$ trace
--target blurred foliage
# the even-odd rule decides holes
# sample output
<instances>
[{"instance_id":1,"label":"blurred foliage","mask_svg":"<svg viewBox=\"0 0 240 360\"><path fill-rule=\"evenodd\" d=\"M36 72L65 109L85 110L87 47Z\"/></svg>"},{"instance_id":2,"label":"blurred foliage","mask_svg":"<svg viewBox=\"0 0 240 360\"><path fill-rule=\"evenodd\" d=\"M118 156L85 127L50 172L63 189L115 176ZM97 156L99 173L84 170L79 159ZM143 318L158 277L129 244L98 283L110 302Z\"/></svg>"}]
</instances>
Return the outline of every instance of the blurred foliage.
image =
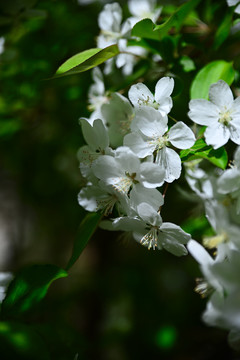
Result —
<instances>
[{"instance_id":1,"label":"blurred foliage","mask_svg":"<svg viewBox=\"0 0 240 360\"><path fill-rule=\"evenodd\" d=\"M84 142L78 122L79 116L87 116L87 92L91 82L91 73L87 72L57 79L51 79L60 65L77 53L96 47L95 38L98 34L97 17L102 5L96 2L82 7L74 0L14 0L0 3L0 36L5 36L5 50L0 58L0 159L1 189L13 194L13 216L9 218L9 227L17 226L17 235L12 248L13 253L8 264L8 270L17 271L28 264L50 262L64 269L70 258L78 226L86 213L77 204L77 194L82 183L76 156L77 150ZM6 313L0 324L0 342L2 359L23 359L92 360L162 359L183 360L192 359L233 359L234 355L227 345L225 332L205 327L199 318L205 304L193 291L195 278L199 273L197 264L189 257L178 259L165 252L150 252L133 241L119 234L97 230L78 261L74 264L67 278L60 279L52 284L45 299L18 320ZM224 2L205 0L198 5L199 1L195 1L196 9L181 21L181 32L159 25L167 33L160 41L151 35L140 40L142 45L163 58L164 72L160 62L155 67L149 58L141 60L135 68L134 74L124 79L120 71L116 70L113 75L106 78L106 88L126 93L132 82L145 80L151 90L157 79L167 73L175 74L174 106L172 116L187 122L189 91L193 79L202 67L215 60L223 60L232 64L235 70L234 87L237 92L240 66L239 30L230 31L232 12ZM167 201L162 210L164 219L181 224L198 240L210 230L202 215L202 209L181 178L177 186L173 185L167 194ZM162 16L163 24L175 10L175 6L167 4ZM20 285L19 303L24 304L25 294ZM23 225L27 215L32 225L24 230ZM45 291L52 279L47 279L43 287ZM195 27L194 15L201 19ZM26 273L28 279L35 274L30 271ZM15 298L11 304L18 304ZM127 4L123 3L125 13ZM16 207L16 202L22 206Z\"/></svg>"}]
</instances>

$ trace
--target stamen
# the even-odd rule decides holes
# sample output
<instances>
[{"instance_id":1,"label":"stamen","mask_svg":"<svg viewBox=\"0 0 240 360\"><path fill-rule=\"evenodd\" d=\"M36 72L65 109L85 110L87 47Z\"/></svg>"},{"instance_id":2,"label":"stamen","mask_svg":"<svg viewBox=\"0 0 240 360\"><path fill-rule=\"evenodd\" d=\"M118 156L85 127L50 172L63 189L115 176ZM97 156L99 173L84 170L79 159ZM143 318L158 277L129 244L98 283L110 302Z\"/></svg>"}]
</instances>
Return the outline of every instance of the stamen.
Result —
<instances>
[{"instance_id":1,"label":"stamen","mask_svg":"<svg viewBox=\"0 0 240 360\"><path fill-rule=\"evenodd\" d=\"M227 126L230 122L232 119L231 114L231 110L227 110L226 106L223 108L225 109L220 112L219 113L219 117L218 121L222 124Z\"/></svg>"},{"instance_id":2,"label":"stamen","mask_svg":"<svg viewBox=\"0 0 240 360\"><path fill-rule=\"evenodd\" d=\"M149 251L152 247L154 251L156 249L154 248L159 248L158 243L158 229L154 227L152 227L148 233L142 238L140 242L143 246L147 246Z\"/></svg>"},{"instance_id":3,"label":"stamen","mask_svg":"<svg viewBox=\"0 0 240 360\"><path fill-rule=\"evenodd\" d=\"M212 286L206 281L202 278L196 278L196 288L195 286L194 291L198 293L203 298L204 298L210 295L213 291L214 290Z\"/></svg>"},{"instance_id":4,"label":"stamen","mask_svg":"<svg viewBox=\"0 0 240 360\"><path fill-rule=\"evenodd\" d=\"M220 244L228 241L228 235L223 230L221 233L215 236L207 237L203 238L203 245L208 248L210 249L215 248Z\"/></svg>"},{"instance_id":5,"label":"stamen","mask_svg":"<svg viewBox=\"0 0 240 360\"><path fill-rule=\"evenodd\" d=\"M117 183L113 184L114 190L115 188L118 192L126 194L129 190L133 183L133 179L131 177L127 176L125 177L121 177Z\"/></svg>"}]
</instances>

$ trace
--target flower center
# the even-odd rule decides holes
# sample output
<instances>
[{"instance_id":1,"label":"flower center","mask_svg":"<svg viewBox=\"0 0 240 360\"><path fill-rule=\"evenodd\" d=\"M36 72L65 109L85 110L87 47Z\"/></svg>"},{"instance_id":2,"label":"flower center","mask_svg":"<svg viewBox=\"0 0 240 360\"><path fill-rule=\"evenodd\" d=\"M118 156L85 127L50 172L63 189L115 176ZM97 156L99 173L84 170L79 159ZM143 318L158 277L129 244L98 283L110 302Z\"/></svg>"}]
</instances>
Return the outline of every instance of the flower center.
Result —
<instances>
[{"instance_id":1,"label":"flower center","mask_svg":"<svg viewBox=\"0 0 240 360\"><path fill-rule=\"evenodd\" d=\"M128 174L130 173L126 172L126 176L119 178L119 181L112 186L118 191L122 193L127 194L129 190L132 185L138 183L138 182L136 179L135 181L136 173Z\"/></svg>"},{"instance_id":2,"label":"flower center","mask_svg":"<svg viewBox=\"0 0 240 360\"><path fill-rule=\"evenodd\" d=\"M165 146L166 146L168 138L166 137L168 136L157 136L153 138L149 141L147 142L151 145L154 145L155 147L155 151L159 151L160 150Z\"/></svg>"},{"instance_id":3,"label":"flower center","mask_svg":"<svg viewBox=\"0 0 240 360\"><path fill-rule=\"evenodd\" d=\"M221 233L215 236L207 237L203 238L203 245L208 248L210 249L215 248L220 244L228 241L229 238L228 237L227 232L226 234L223 230Z\"/></svg>"},{"instance_id":4,"label":"flower center","mask_svg":"<svg viewBox=\"0 0 240 360\"><path fill-rule=\"evenodd\" d=\"M223 108L225 109L220 112L219 113L219 117L218 121L222 124L226 126L229 124L232 119L231 115L231 111L226 109L226 107Z\"/></svg>"}]
</instances>

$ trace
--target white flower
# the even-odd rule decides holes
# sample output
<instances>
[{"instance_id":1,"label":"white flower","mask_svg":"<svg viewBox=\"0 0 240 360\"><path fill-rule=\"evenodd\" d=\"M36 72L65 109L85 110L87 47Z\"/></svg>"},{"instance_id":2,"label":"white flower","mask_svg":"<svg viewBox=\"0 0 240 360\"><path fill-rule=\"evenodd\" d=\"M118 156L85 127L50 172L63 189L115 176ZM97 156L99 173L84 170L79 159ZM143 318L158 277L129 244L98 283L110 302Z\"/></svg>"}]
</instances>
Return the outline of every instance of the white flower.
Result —
<instances>
[{"instance_id":1,"label":"white flower","mask_svg":"<svg viewBox=\"0 0 240 360\"><path fill-rule=\"evenodd\" d=\"M162 116L163 116L169 113L172 107L172 100L170 96L172 93L174 85L174 79L167 77L162 77L157 83L155 87L155 94L154 96L144 83L139 83L135 85L132 85L129 91L128 95L130 100L135 107L148 106L152 107L159 111Z\"/></svg>"},{"instance_id":2,"label":"white flower","mask_svg":"<svg viewBox=\"0 0 240 360\"><path fill-rule=\"evenodd\" d=\"M94 163L92 167L95 175L100 179L104 181L106 185L111 185L120 192L127 194L132 186L137 183L140 183L144 186L148 188L155 188L163 184L164 175L165 171L161 169L155 164L148 162L141 163L137 156L127 147L119 147L116 151L115 157L110 156L106 155L100 156Z\"/></svg>"},{"instance_id":3,"label":"white flower","mask_svg":"<svg viewBox=\"0 0 240 360\"><path fill-rule=\"evenodd\" d=\"M137 46L127 46L127 40L125 39L120 39L118 42L118 46L121 53L116 57L116 64L117 68L122 68L122 71L124 75L129 75L133 72L133 68L136 63L137 63L138 59L139 56L144 57L142 56L146 56L147 52L146 51L143 47Z\"/></svg>"},{"instance_id":4,"label":"white flower","mask_svg":"<svg viewBox=\"0 0 240 360\"><path fill-rule=\"evenodd\" d=\"M138 21L139 21L146 18L150 18L154 23L157 20L161 12L162 8L158 6L156 9L157 1L155 0L140 0L142 1L136 0L128 0L128 6L130 13L134 16L130 18L133 27Z\"/></svg>"},{"instance_id":5,"label":"white flower","mask_svg":"<svg viewBox=\"0 0 240 360\"><path fill-rule=\"evenodd\" d=\"M104 83L103 80L103 76L101 71L99 67L95 67L92 72L92 75L94 83L90 86L88 94L89 104L89 110L93 111L90 116L89 121L92 125L93 124L93 120L98 119L102 119L101 106L108 101L108 97L106 96Z\"/></svg>"},{"instance_id":6,"label":"white flower","mask_svg":"<svg viewBox=\"0 0 240 360\"><path fill-rule=\"evenodd\" d=\"M92 177L93 176L91 168L93 163L100 155L107 154L112 154L112 149L109 148L109 140L107 130L103 123L101 119L95 119L92 124L86 119L82 118L80 120L82 128L82 132L87 145L80 148L77 155L80 162L80 168L82 175L90 180L93 180Z\"/></svg>"},{"instance_id":7,"label":"white flower","mask_svg":"<svg viewBox=\"0 0 240 360\"><path fill-rule=\"evenodd\" d=\"M132 231L134 239L149 249L153 248L154 251L156 247L159 250L163 248L173 254L179 256L186 255L187 251L184 245L187 243L191 236L183 231L180 227L172 223L163 223L160 215L152 206L147 203L142 203L137 206L137 210L138 216L132 217L122 217L118 218L113 221L113 226L118 230L128 231Z\"/></svg>"},{"instance_id":8,"label":"white flower","mask_svg":"<svg viewBox=\"0 0 240 360\"><path fill-rule=\"evenodd\" d=\"M122 9L118 3L113 3L111 4L106 4L103 9L100 13L98 19L98 23L101 30L101 33L97 39L97 43L98 47L103 48L117 43L119 39L130 36L131 25L129 21L126 21L121 27L122 17Z\"/></svg>"},{"instance_id":9,"label":"white flower","mask_svg":"<svg viewBox=\"0 0 240 360\"><path fill-rule=\"evenodd\" d=\"M234 12L238 13L239 15L240 13L240 1L238 0L227 0L228 7L229 6L234 6L238 4L239 5L235 8Z\"/></svg>"},{"instance_id":10,"label":"white flower","mask_svg":"<svg viewBox=\"0 0 240 360\"><path fill-rule=\"evenodd\" d=\"M89 184L88 186L82 188L78 195L78 201L81 206L86 210L91 212L95 212L101 210L102 210L105 216L109 215L113 210L114 207L117 203L121 207L125 208L130 205L128 205L128 200L125 194L120 193L111 186L106 186L103 182L99 181L98 183L93 185Z\"/></svg>"},{"instance_id":11,"label":"white flower","mask_svg":"<svg viewBox=\"0 0 240 360\"><path fill-rule=\"evenodd\" d=\"M224 194L231 194L233 198L237 200L236 205L237 214L240 214L240 147L238 147L236 152L235 153L233 165L232 164L231 169L226 170L220 177L218 180L218 189L219 193Z\"/></svg>"},{"instance_id":12,"label":"white flower","mask_svg":"<svg viewBox=\"0 0 240 360\"><path fill-rule=\"evenodd\" d=\"M118 93L113 93L110 100L107 104L103 104L101 111L104 121L107 123L110 142L113 147L121 146L123 143L123 136L127 134L130 130L131 122L134 116L134 110L127 98Z\"/></svg>"},{"instance_id":13,"label":"white flower","mask_svg":"<svg viewBox=\"0 0 240 360\"><path fill-rule=\"evenodd\" d=\"M169 143L180 149L185 149L191 147L195 141L195 137L193 133L183 122L179 122L176 124L168 131L167 121L168 122L166 115L164 117L157 111L150 107L143 107L136 110L136 115L131 124L132 133L126 135L124 139L124 145L132 149L133 152L141 158L154 154L155 156L155 162L160 165L161 168L165 169L165 181L171 182L180 177L181 171L181 161L179 155L173 150L167 147Z\"/></svg>"},{"instance_id":14,"label":"white flower","mask_svg":"<svg viewBox=\"0 0 240 360\"><path fill-rule=\"evenodd\" d=\"M189 104L190 110L188 114L191 119L197 124L207 126L207 128L204 134L207 144L212 145L215 150L228 142L229 138L238 145L240 145L240 97L238 97L234 100L230 87L223 80L219 80L218 82L211 85L209 91L209 101L202 99L191 100Z\"/></svg>"}]
</instances>

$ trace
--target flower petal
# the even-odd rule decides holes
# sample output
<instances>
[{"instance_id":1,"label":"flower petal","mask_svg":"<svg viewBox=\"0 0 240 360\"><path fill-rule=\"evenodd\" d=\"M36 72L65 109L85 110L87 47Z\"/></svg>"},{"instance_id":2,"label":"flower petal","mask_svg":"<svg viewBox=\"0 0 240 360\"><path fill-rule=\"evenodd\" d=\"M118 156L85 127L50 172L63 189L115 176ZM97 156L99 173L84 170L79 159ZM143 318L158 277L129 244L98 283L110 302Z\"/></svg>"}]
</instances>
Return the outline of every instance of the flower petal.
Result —
<instances>
[{"instance_id":1,"label":"flower petal","mask_svg":"<svg viewBox=\"0 0 240 360\"><path fill-rule=\"evenodd\" d=\"M103 150L107 147L109 146L109 140L107 131L101 119L94 119L92 127L91 125L87 120L82 118L80 121L81 121L83 135L87 143L90 147L91 148L95 150Z\"/></svg>"},{"instance_id":2,"label":"flower petal","mask_svg":"<svg viewBox=\"0 0 240 360\"><path fill-rule=\"evenodd\" d=\"M130 203L132 208L136 211L137 211L137 206L144 202L149 204L150 205L157 211L159 210L160 206L162 206L164 202L164 199L161 193L156 189L152 189L143 187L141 184L137 184L133 186L133 188L130 193Z\"/></svg>"},{"instance_id":3,"label":"flower petal","mask_svg":"<svg viewBox=\"0 0 240 360\"><path fill-rule=\"evenodd\" d=\"M218 81L218 82L211 85L209 91L209 100L214 104L221 108L222 107L226 106L228 110L232 105L234 98L233 100L233 95L231 90L229 86L225 81L221 80Z\"/></svg>"},{"instance_id":4,"label":"flower petal","mask_svg":"<svg viewBox=\"0 0 240 360\"><path fill-rule=\"evenodd\" d=\"M143 107L140 109L136 109L136 112L135 117L132 122L132 126L131 127L137 128L146 136L150 138L153 138L161 136L167 131L167 124L168 120L166 116L164 117L156 110L154 108L150 107Z\"/></svg>"},{"instance_id":5,"label":"flower petal","mask_svg":"<svg viewBox=\"0 0 240 360\"><path fill-rule=\"evenodd\" d=\"M207 126L218 121L220 109L217 106L210 102L206 100L202 99L195 99L190 101L189 106L190 110L188 113L189 118L196 123L200 125L207 125Z\"/></svg>"},{"instance_id":6,"label":"flower petal","mask_svg":"<svg viewBox=\"0 0 240 360\"><path fill-rule=\"evenodd\" d=\"M166 147L164 147L164 148L158 151L156 161L161 167L161 168L165 169L166 173L165 174L165 181L166 181L170 183L179 178L181 174L181 160L178 154L173 150Z\"/></svg>"},{"instance_id":7,"label":"flower petal","mask_svg":"<svg viewBox=\"0 0 240 360\"><path fill-rule=\"evenodd\" d=\"M163 97L164 98L169 97L172 93L174 86L174 79L169 77L162 77L157 83L155 89L155 98L156 102L161 103Z\"/></svg>"},{"instance_id":8,"label":"flower petal","mask_svg":"<svg viewBox=\"0 0 240 360\"><path fill-rule=\"evenodd\" d=\"M143 185L148 188L155 188L160 186L163 184L165 176L165 170L160 167L156 164L148 162L145 162L140 165L140 180Z\"/></svg>"},{"instance_id":9,"label":"flower petal","mask_svg":"<svg viewBox=\"0 0 240 360\"><path fill-rule=\"evenodd\" d=\"M124 146L128 146L139 158L143 158L153 153L155 149L155 145L153 144L149 144L149 142L145 140L144 139L142 135L138 132L132 132L134 133L127 134L124 138Z\"/></svg>"},{"instance_id":10,"label":"flower petal","mask_svg":"<svg viewBox=\"0 0 240 360\"><path fill-rule=\"evenodd\" d=\"M208 145L212 145L214 149L216 149L222 146L228 142L230 136L230 132L228 127L218 122L213 124L206 129L204 134L206 142Z\"/></svg>"},{"instance_id":11,"label":"flower petal","mask_svg":"<svg viewBox=\"0 0 240 360\"><path fill-rule=\"evenodd\" d=\"M142 203L137 207L137 211L140 217L141 218L148 224L152 225L153 226L160 226L162 223L162 219L160 215L152 206L147 203Z\"/></svg>"},{"instance_id":12,"label":"flower petal","mask_svg":"<svg viewBox=\"0 0 240 360\"><path fill-rule=\"evenodd\" d=\"M168 139L172 144L174 146L180 149L187 149L191 147L195 142L195 136L191 129L186 125L182 122L179 122L172 126L168 134Z\"/></svg>"},{"instance_id":13,"label":"flower petal","mask_svg":"<svg viewBox=\"0 0 240 360\"><path fill-rule=\"evenodd\" d=\"M240 145L240 122L235 120L236 121L231 121L229 124L230 138L233 142L239 145Z\"/></svg>"}]
</instances>

